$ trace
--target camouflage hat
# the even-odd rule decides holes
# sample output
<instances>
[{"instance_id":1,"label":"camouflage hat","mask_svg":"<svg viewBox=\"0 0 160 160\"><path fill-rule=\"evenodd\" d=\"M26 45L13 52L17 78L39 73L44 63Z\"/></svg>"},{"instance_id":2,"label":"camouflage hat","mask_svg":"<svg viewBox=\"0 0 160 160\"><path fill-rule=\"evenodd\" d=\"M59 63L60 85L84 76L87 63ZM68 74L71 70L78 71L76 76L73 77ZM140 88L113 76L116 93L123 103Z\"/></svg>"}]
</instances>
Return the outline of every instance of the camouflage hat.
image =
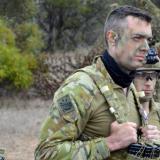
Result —
<instances>
[{"instance_id":1,"label":"camouflage hat","mask_svg":"<svg viewBox=\"0 0 160 160\"><path fill-rule=\"evenodd\" d=\"M136 71L155 71L160 72L160 62L158 62L154 64L146 64L142 67L137 69Z\"/></svg>"}]
</instances>

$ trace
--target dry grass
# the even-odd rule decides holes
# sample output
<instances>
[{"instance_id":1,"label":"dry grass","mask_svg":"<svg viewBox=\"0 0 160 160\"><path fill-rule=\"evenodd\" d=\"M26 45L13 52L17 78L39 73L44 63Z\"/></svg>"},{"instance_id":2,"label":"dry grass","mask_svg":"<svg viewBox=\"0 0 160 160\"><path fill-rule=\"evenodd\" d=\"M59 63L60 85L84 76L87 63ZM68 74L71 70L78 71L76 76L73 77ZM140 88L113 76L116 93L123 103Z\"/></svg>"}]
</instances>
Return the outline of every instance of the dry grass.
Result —
<instances>
[{"instance_id":1,"label":"dry grass","mask_svg":"<svg viewBox=\"0 0 160 160\"><path fill-rule=\"evenodd\" d=\"M50 104L51 104L51 100L46 101L39 99L26 100L15 98L6 98L2 97L4 98L0 98L0 148L4 148L5 150L7 160L33 160L34 158L34 151L36 144L37 146L38 139L38 135L41 123L48 113L48 109Z\"/></svg>"}]
</instances>

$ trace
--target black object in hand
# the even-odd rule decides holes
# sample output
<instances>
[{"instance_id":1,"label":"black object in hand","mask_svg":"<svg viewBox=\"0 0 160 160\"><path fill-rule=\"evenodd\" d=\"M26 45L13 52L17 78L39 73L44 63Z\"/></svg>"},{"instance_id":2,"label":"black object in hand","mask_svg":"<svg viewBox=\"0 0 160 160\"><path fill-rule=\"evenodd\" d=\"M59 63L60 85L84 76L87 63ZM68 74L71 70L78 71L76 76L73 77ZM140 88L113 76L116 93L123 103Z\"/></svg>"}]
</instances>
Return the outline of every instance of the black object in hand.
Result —
<instances>
[{"instance_id":1,"label":"black object in hand","mask_svg":"<svg viewBox=\"0 0 160 160\"><path fill-rule=\"evenodd\" d=\"M159 158L160 156L160 146L156 145L153 146L149 145L146 144L146 145L138 143L134 143L134 144L129 145L128 149L128 153L135 156L135 157L148 158L154 159L155 158Z\"/></svg>"}]
</instances>

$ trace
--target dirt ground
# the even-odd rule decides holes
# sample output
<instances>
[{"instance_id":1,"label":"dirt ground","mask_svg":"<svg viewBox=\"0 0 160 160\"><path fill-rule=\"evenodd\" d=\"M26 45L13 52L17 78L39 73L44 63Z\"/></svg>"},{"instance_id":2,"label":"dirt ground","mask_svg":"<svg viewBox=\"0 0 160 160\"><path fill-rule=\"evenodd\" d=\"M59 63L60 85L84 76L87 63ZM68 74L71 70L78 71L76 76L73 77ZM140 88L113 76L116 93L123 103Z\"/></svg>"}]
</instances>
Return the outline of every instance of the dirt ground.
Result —
<instances>
[{"instance_id":1,"label":"dirt ground","mask_svg":"<svg viewBox=\"0 0 160 160\"><path fill-rule=\"evenodd\" d=\"M36 99L25 100L18 98L7 98L1 97L0 100L0 148L1 148L5 149L6 157L7 160L33 160L34 158L34 150L37 144L38 140L38 136L40 128L40 126L42 122L47 115L49 110L49 107L52 101L50 100L43 100L38 98Z\"/></svg>"}]
</instances>

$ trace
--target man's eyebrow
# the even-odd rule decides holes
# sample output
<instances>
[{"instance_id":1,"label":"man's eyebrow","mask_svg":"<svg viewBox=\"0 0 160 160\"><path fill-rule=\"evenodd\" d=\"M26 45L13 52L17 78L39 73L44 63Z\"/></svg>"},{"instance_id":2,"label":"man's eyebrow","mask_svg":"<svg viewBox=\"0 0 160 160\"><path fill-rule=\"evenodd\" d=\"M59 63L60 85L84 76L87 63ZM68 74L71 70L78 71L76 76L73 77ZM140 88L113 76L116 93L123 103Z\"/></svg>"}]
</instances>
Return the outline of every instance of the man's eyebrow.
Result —
<instances>
[{"instance_id":1,"label":"man's eyebrow","mask_svg":"<svg viewBox=\"0 0 160 160\"><path fill-rule=\"evenodd\" d=\"M152 35L148 35L141 33L134 33L132 36L144 37L150 39L154 38L153 37Z\"/></svg>"}]
</instances>

